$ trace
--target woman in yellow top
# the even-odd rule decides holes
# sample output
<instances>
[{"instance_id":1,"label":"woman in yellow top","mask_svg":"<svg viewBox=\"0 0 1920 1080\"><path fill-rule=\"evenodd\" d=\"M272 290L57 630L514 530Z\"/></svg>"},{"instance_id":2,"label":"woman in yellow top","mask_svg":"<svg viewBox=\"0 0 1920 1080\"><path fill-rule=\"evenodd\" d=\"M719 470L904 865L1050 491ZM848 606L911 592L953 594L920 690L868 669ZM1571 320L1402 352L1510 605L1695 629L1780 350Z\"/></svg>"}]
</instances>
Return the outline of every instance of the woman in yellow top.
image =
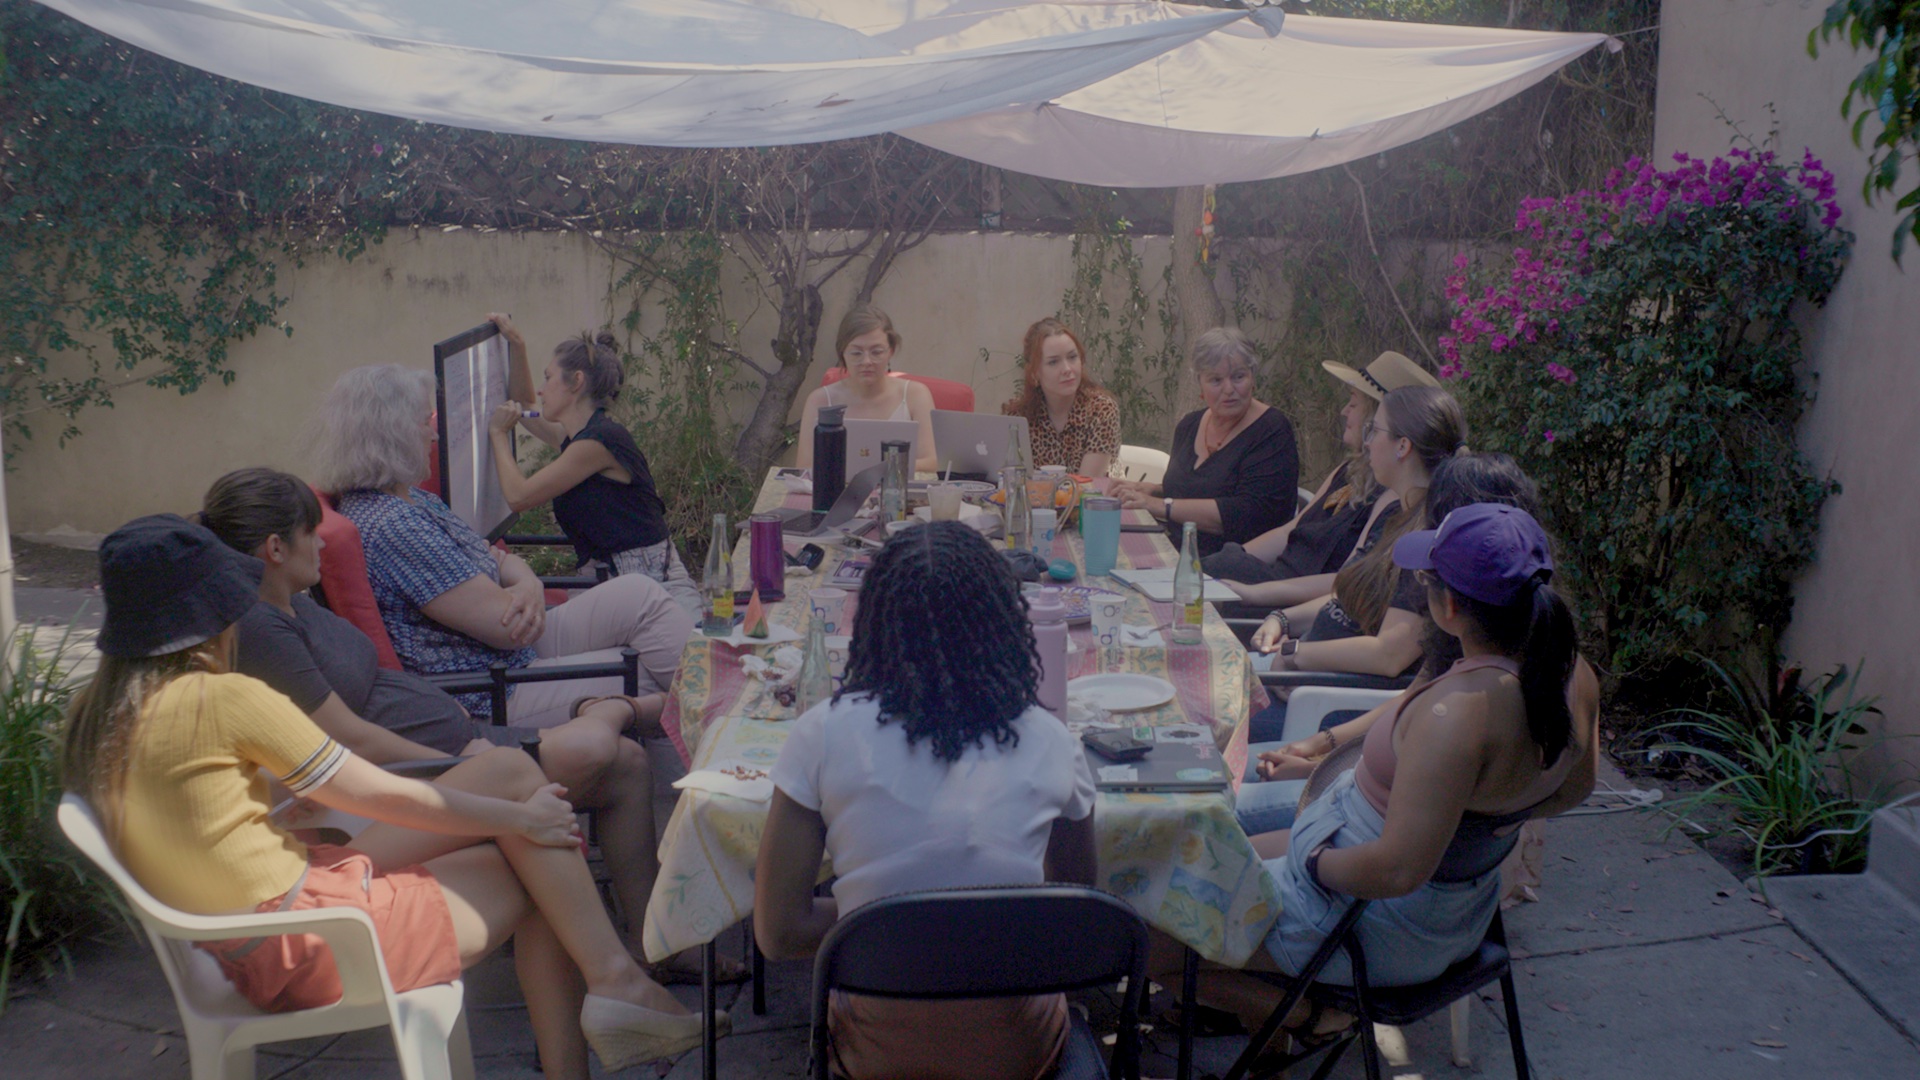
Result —
<instances>
[{"instance_id":1,"label":"woman in yellow top","mask_svg":"<svg viewBox=\"0 0 1920 1080\"><path fill-rule=\"evenodd\" d=\"M637 967L607 918L583 858L572 808L531 758L517 749L495 748L456 766L432 784L386 774L329 738L290 700L249 676L233 673L234 623L257 601L261 564L180 517L159 515L134 520L108 537L100 548L101 586L107 603L98 673L72 707L62 756L65 785L90 802L127 869L163 903L205 914L355 905L371 916L395 990L449 981L513 936L520 980L547 1078L586 1078L589 1044L608 1071L690 1049L701 1039L701 1022ZM341 989L330 951L315 935L203 943L245 998L269 1012L313 1008L339 1000ZM376 821L346 847L305 845L269 821L269 775L297 796Z\"/></svg>"}]
</instances>

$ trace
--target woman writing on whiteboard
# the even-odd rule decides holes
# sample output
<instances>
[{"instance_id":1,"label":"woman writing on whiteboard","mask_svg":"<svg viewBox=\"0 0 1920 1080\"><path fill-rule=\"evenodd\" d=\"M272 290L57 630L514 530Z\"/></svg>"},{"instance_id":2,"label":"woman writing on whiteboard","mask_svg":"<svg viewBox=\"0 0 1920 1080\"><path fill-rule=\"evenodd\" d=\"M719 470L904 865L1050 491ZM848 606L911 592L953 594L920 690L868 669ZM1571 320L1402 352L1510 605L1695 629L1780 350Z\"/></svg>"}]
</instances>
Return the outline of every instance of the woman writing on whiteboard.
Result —
<instances>
[{"instance_id":1,"label":"woman writing on whiteboard","mask_svg":"<svg viewBox=\"0 0 1920 1080\"><path fill-rule=\"evenodd\" d=\"M606 410L617 397L624 377L616 339L604 329L596 336L584 333L557 344L536 391L523 336L507 315L496 313L489 316L509 345L508 400L496 409L489 421L492 455L505 499L515 512L552 502L555 519L572 542L581 565L597 562L617 575L640 574L659 582L689 614L698 617L701 607L698 590L677 551L646 459L625 427L611 419ZM560 453L530 476L523 475L514 456L514 430L518 425ZM538 401L538 413L524 411Z\"/></svg>"}]
</instances>

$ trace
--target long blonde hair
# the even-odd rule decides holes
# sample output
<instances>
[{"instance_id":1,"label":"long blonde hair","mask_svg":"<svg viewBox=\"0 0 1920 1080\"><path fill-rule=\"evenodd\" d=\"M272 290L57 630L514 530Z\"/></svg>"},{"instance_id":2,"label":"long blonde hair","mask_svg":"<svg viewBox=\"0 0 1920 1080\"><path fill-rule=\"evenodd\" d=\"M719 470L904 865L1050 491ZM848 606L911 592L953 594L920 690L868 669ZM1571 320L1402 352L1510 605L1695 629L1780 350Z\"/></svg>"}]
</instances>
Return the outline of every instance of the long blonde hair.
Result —
<instances>
[{"instance_id":1,"label":"long blonde hair","mask_svg":"<svg viewBox=\"0 0 1920 1080\"><path fill-rule=\"evenodd\" d=\"M1364 557L1343 567L1335 577L1334 593L1343 608L1367 635L1377 635L1403 572L1393 561L1393 544L1406 533L1431 527L1425 505L1425 485L1400 493L1400 504L1388 521L1379 540ZM1441 389L1420 386L1395 389L1386 395L1375 417L1386 416L1388 429L1398 437L1407 438L1429 474L1444 460L1466 449L1467 427L1463 410L1453 396Z\"/></svg>"},{"instance_id":2,"label":"long blonde hair","mask_svg":"<svg viewBox=\"0 0 1920 1080\"><path fill-rule=\"evenodd\" d=\"M152 657L102 656L95 677L74 698L67 714L60 760L64 789L81 795L101 819L108 839L117 843L123 819L123 805L129 763L146 704L177 678L197 672L220 674L231 670L234 633L231 626L215 637L175 652Z\"/></svg>"},{"instance_id":3,"label":"long blonde hair","mask_svg":"<svg viewBox=\"0 0 1920 1080\"><path fill-rule=\"evenodd\" d=\"M1345 463L1344 485L1337 490L1329 493L1324 504L1329 513L1337 511L1350 502L1363 502L1373 495L1378 485L1373 475L1369 456L1364 443L1358 449L1350 453ZM1367 409L1365 416L1361 418L1362 425L1372 420L1379 410L1379 402L1367 395L1359 394Z\"/></svg>"}]
</instances>

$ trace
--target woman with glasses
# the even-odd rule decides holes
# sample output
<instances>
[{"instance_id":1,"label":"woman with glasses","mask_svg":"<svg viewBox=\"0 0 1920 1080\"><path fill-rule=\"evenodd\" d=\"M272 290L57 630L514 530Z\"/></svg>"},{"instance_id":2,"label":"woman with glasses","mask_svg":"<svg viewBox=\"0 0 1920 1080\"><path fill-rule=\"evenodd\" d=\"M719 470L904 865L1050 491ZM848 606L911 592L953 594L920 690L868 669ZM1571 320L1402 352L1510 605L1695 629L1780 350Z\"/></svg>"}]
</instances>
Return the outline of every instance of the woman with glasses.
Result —
<instances>
[{"instance_id":1,"label":"woman with glasses","mask_svg":"<svg viewBox=\"0 0 1920 1080\"><path fill-rule=\"evenodd\" d=\"M916 471L934 472L939 468L930 420L935 405L926 385L907 379L890 377L894 360L904 340L888 315L874 304L861 304L846 312L836 335L835 352L845 377L814 390L806 399L799 428L796 465L801 468L812 468L814 432L821 407L845 406L845 419L912 421L918 424Z\"/></svg>"},{"instance_id":2,"label":"woman with glasses","mask_svg":"<svg viewBox=\"0 0 1920 1080\"><path fill-rule=\"evenodd\" d=\"M1355 898L1372 900L1356 925L1371 985L1396 986L1427 982L1477 949L1498 907L1501 866L1523 822L1555 815L1581 803L1592 789L1596 685L1578 660L1576 631L1570 610L1551 586L1550 541L1533 517L1509 505L1476 504L1453 512L1438 529L1406 533L1393 545L1392 558L1422 589L1436 627L1459 641L1464 659L1375 712L1356 765L1305 808L1290 830L1255 838L1277 887L1281 915L1248 967L1298 974ZM1230 972L1209 973L1205 996L1212 1002L1255 1017L1272 1001L1273 988ZM1353 980L1348 956L1337 949L1318 979L1343 986ZM1330 1023L1307 1010L1291 1019L1308 1036L1328 1034Z\"/></svg>"}]
</instances>

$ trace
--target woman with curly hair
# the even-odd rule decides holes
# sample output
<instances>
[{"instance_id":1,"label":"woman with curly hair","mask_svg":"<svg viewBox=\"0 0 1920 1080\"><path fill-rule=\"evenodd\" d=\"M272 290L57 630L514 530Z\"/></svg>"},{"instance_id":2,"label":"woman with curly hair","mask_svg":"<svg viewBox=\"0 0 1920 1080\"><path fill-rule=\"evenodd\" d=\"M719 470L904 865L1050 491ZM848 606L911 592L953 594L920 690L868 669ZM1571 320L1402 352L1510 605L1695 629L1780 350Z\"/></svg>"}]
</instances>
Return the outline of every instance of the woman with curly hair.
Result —
<instances>
[{"instance_id":1,"label":"woman with curly hair","mask_svg":"<svg viewBox=\"0 0 1920 1080\"><path fill-rule=\"evenodd\" d=\"M1081 476L1105 478L1118 455L1121 437L1119 408L1113 396L1099 386L1088 371L1086 353L1076 334L1061 320L1051 317L1037 321L1027 329L1022 346L1024 388L1020 395L1001 405L1002 414L1028 419L1033 466L1060 465Z\"/></svg>"},{"instance_id":2,"label":"woman with curly hair","mask_svg":"<svg viewBox=\"0 0 1920 1080\"><path fill-rule=\"evenodd\" d=\"M863 584L843 689L797 719L772 773L775 789L756 871L755 933L762 950L778 960L811 957L841 913L890 895L941 888L1094 881L1093 784L1077 742L1062 723L1036 705L1038 655L1018 585L1006 563L976 531L955 521L909 527L882 548ZM1068 1024L1062 996L924 1003L836 995L829 1024L838 1073L851 1079L906 1075L933 1080L1038 1077L1053 1069ZM813 895L823 854L830 854L836 875L832 898Z\"/></svg>"}]
</instances>

